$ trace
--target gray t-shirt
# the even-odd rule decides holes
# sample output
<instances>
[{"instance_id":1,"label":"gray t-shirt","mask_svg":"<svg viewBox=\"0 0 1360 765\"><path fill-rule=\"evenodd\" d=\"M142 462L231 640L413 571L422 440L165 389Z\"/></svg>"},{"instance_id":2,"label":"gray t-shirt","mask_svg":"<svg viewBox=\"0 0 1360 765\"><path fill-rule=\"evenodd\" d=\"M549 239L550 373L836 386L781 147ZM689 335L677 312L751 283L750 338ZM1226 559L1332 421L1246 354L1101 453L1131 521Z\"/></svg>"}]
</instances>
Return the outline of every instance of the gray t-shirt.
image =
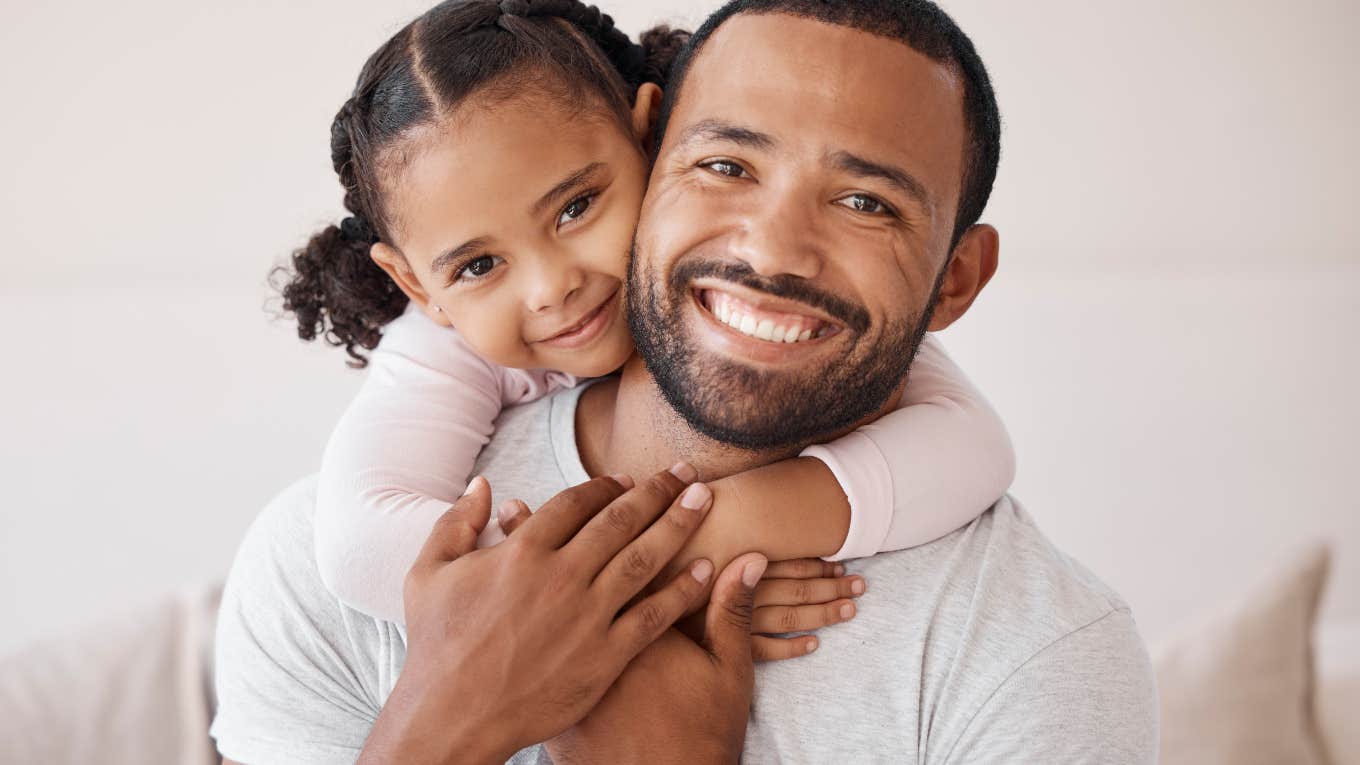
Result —
<instances>
[{"instance_id":1,"label":"gray t-shirt","mask_svg":"<svg viewBox=\"0 0 1360 765\"><path fill-rule=\"evenodd\" d=\"M927 545L849 562L847 568L865 576L869 584L854 620L819 631L821 646L812 656L757 665L755 696L743 758L744 763L1027 763L1152 763L1157 749L1157 708L1150 664L1127 605L1089 572L1053 547L1014 500L1005 498L965 528ZM264 510L246 535L227 582L218 629L216 684L220 705L211 731L224 757L249 764L353 762L402 668L406 648L402 628L346 607L325 589L316 571L312 530L316 481L308 478L285 491ZM498 498L519 497L535 508L564 488L588 480L578 456L573 422L580 388L505 411L475 470L488 478ZM550 763L541 746L519 752L514 763Z\"/></svg>"}]
</instances>

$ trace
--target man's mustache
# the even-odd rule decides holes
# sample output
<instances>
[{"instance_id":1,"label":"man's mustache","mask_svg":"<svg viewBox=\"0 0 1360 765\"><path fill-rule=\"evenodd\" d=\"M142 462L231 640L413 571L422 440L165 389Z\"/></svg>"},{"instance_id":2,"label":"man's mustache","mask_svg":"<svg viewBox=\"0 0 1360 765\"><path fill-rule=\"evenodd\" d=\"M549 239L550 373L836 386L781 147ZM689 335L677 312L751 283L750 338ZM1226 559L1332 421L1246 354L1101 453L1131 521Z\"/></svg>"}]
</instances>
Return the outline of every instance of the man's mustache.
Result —
<instances>
[{"instance_id":1,"label":"man's mustache","mask_svg":"<svg viewBox=\"0 0 1360 765\"><path fill-rule=\"evenodd\" d=\"M868 311L860 306L815 288L803 278L787 274L770 277L758 275L745 263L738 261L722 261L695 259L686 259L677 265L672 273L669 286L674 295L687 290L692 282L703 277L726 281L780 298L803 303L823 311L850 329L862 334L868 330L871 320Z\"/></svg>"}]
</instances>

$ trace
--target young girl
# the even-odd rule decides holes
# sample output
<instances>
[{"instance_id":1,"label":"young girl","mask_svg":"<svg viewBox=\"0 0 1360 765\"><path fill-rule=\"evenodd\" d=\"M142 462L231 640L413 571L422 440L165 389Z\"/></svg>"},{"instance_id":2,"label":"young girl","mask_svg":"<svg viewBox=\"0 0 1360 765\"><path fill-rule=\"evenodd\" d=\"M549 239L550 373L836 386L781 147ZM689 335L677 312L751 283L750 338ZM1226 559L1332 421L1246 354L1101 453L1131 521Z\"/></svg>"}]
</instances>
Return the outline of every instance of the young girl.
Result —
<instances>
[{"instance_id":1,"label":"young girl","mask_svg":"<svg viewBox=\"0 0 1360 765\"><path fill-rule=\"evenodd\" d=\"M323 460L316 524L317 562L326 585L348 605L386 620L402 622L402 580L435 520L458 498L501 409L615 370L634 352L625 316L627 260L649 173L650 133L667 67L686 36L660 27L635 45L595 8L570 0L448 0L400 31L370 58L331 128L332 156L351 216L321 232L295 254L284 306L298 317L300 337L344 345L359 367L366 363L357 348L376 349L366 383L337 426ZM841 560L924 544L969 522L1002 496L1013 476L1013 454L1002 422L931 337L926 337L897 410L835 442L809 448L800 457L712 482L714 507L681 558L709 557L719 567L746 550L759 550L775 561L815 556ZM802 586L770 587L756 605L779 606L779 633L813 628L854 614L845 597L864 592L863 580L849 577ZM816 646L806 639L758 658L798 655ZM783 334L769 342L807 340Z\"/></svg>"}]
</instances>

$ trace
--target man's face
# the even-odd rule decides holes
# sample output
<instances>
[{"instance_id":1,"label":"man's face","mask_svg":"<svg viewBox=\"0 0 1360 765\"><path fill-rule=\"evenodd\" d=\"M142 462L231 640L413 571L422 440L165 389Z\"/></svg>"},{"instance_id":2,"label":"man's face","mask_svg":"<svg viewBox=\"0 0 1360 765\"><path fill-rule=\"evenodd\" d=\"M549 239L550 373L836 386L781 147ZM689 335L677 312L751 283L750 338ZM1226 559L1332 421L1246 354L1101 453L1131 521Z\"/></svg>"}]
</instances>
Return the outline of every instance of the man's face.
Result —
<instances>
[{"instance_id":1,"label":"man's face","mask_svg":"<svg viewBox=\"0 0 1360 765\"><path fill-rule=\"evenodd\" d=\"M954 73L895 40L782 14L736 16L718 29L693 63L666 131L639 222L630 274L630 319L639 351L667 399L696 430L720 441L751 449L797 446L850 427L879 410L900 387L922 334L948 253L961 180L965 132L961 82Z\"/></svg>"}]
</instances>

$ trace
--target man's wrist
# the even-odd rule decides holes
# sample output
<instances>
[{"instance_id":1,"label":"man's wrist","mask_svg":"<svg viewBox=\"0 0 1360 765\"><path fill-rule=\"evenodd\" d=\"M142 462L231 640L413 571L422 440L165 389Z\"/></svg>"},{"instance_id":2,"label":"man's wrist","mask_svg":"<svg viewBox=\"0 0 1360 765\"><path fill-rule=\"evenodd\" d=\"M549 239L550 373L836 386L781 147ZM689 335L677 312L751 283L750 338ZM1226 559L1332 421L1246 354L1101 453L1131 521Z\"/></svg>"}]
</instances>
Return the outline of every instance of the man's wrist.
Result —
<instances>
[{"instance_id":1,"label":"man's wrist","mask_svg":"<svg viewBox=\"0 0 1360 765\"><path fill-rule=\"evenodd\" d=\"M421 765L501 765L519 748L508 731L502 729L497 720L479 720L472 705L462 706L455 712L451 707L437 703L434 695L399 679L372 730L357 765L373 765L395 763ZM475 697L471 694L456 694L461 701ZM404 672L403 677L414 676Z\"/></svg>"}]
</instances>

